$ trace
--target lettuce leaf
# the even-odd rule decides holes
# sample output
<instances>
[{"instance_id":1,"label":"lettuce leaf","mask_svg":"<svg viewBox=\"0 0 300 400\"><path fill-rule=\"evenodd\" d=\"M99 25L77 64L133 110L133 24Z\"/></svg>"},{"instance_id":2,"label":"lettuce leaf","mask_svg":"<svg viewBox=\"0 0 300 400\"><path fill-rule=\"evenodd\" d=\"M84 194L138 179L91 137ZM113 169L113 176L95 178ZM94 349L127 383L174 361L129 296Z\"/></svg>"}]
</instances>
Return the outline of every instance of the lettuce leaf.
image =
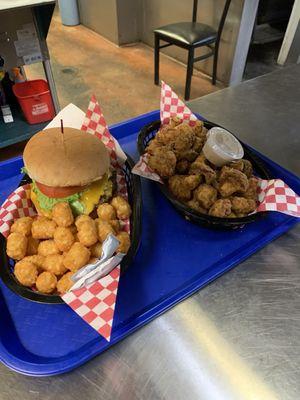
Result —
<instances>
[{"instance_id":1,"label":"lettuce leaf","mask_svg":"<svg viewBox=\"0 0 300 400\"><path fill-rule=\"evenodd\" d=\"M81 192L62 198L51 198L43 194L38 188L34 180L32 182L32 189L36 195L38 201L41 208L45 210L51 210L56 203L63 202L68 202L76 214L80 214L84 212L84 207L82 203L80 203L79 199L81 195Z\"/></svg>"}]
</instances>

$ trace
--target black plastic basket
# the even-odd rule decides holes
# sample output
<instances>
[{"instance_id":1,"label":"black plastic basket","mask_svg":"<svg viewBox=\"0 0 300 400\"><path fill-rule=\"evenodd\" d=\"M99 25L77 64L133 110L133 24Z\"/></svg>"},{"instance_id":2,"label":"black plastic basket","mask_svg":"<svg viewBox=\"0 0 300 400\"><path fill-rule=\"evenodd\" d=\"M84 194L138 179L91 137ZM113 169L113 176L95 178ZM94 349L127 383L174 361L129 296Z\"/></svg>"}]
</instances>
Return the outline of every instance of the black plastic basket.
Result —
<instances>
[{"instance_id":1,"label":"black plastic basket","mask_svg":"<svg viewBox=\"0 0 300 400\"><path fill-rule=\"evenodd\" d=\"M132 209L132 214L130 218L130 227L131 245L127 253L121 261L121 275L125 272L132 262L139 248L141 237L141 209L142 205L141 192L141 184L140 179L138 176L131 173L134 163L132 159L127 155L127 159L123 166L128 192L128 199ZM1 259L0 276L5 285L14 292L22 297L32 301L49 304L62 304L64 303L60 296L56 295L46 295L30 289L20 284L15 277L13 273L14 261L7 256L6 251L6 240L0 233ZM32 182L26 174L20 183L20 186Z\"/></svg>"},{"instance_id":2,"label":"black plastic basket","mask_svg":"<svg viewBox=\"0 0 300 400\"><path fill-rule=\"evenodd\" d=\"M200 213L188 207L183 203L176 199L168 189L167 185L156 183L161 191L177 210L179 212L187 219L201 225L211 228L217 228L221 229L236 228L255 221L266 216L267 212L261 212L248 215L248 216L236 218L222 218ZM138 149L140 155L144 154L148 144L155 136L160 127L161 122L158 120L144 126L139 133L137 145ZM271 179L268 171L261 160L245 145L241 143L244 150L244 158L250 161L252 164L256 175L263 179ZM220 125L207 121L203 121L206 128L208 129Z\"/></svg>"}]
</instances>

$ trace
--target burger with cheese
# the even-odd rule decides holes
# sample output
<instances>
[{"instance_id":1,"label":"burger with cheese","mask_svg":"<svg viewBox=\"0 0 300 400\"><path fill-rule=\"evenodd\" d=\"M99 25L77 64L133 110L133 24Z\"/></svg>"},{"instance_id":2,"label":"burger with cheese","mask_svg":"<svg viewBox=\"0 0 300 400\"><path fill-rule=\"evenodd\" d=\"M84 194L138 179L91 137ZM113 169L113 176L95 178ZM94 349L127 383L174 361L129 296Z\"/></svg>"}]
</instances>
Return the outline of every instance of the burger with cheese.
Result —
<instances>
[{"instance_id":1,"label":"burger with cheese","mask_svg":"<svg viewBox=\"0 0 300 400\"><path fill-rule=\"evenodd\" d=\"M110 159L105 145L95 136L77 129L65 128L63 134L60 128L51 128L42 131L33 136L28 142L24 150L24 170L32 180L31 189L31 199L40 215L51 216L52 207L59 202L68 202L75 215L90 214L99 203L107 201L112 197L114 187L113 180L113 175L110 169Z\"/></svg>"}]
</instances>

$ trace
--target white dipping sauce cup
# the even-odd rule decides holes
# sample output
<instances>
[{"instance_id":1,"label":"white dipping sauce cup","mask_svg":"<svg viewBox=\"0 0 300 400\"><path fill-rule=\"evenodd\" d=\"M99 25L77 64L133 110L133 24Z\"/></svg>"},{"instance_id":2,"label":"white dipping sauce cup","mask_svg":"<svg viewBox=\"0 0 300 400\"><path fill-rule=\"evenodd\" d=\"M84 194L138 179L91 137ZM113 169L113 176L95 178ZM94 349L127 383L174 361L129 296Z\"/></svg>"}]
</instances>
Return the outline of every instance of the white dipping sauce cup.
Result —
<instances>
[{"instance_id":1,"label":"white dipping sauce cup","mask_svg":"<svg viewBox=\"0 0 300 400\"><path fill-rule=\"evenodd\" d=\"M207 140L203 148L203 152L205 156L210 162L216 166L221 167L229 162L234 161L241 159L244 155L244 151L242 146L238 140L229 132L222 128L218 127L213 127L208 131L207 136Z\"/></svg>"}]
</instances>

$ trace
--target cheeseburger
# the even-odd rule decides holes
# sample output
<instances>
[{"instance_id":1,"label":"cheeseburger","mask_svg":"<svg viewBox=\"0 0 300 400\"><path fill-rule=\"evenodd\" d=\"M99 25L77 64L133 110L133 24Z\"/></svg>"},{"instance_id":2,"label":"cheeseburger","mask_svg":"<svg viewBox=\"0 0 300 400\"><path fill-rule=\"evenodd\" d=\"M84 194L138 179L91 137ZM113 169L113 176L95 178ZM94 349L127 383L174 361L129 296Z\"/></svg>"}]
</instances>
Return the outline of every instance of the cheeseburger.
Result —
<instances>
[{"instance_id":1,"label":"cheeseburger","mask_svg":"<svg viewBox=\"0 0 300 400\"><path fill-rule=\"evenodd\" d=\"M51 216L52 207L59 202L68 202L76 215L83 214L90 214L99 203L109 200L112 196L114 186L110 166L110 159L105 145L95 136L77 129L65 128L63 134L60 128L50 128L42 131L33 136L28 142L24 150L24 170L32 180L31 189L31 199L40 215Z\"/></svg>"}]
</instances>

